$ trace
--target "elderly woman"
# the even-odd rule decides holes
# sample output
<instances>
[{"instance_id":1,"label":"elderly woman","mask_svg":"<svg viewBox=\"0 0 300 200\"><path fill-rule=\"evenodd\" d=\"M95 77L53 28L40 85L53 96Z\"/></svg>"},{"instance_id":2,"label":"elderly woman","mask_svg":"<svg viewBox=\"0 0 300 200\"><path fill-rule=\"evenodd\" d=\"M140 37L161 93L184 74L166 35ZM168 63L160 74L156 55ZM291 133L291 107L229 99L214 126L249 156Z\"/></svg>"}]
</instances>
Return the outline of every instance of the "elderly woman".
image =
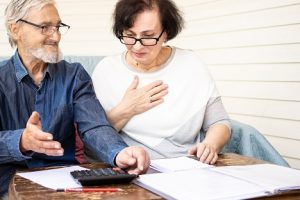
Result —
<instances>
[{"instance_id":1,"label":"elderly woman","mask_svg":"<svg viewBox=\"0 0 300 200\"><path fill-rule=\"evenodd\" d=\"M230 125L228 116L224 108L214 82L200 58L192 51L165 45L166 42L176 37L183 27L183 19L176 5L170 0L119 0L114 11L114 20L113 31L116 36L127 49L123 54L104 58L98 65L93 74L93 81L97 96L105 109L109 120L118 131L128 145L140 145L147 149L151 158L175 157L190 154L197 156L201 162L212 164L216 162L219 153L230 137ZM200 129L207 134L204 139L200 139Z\"/></svg>"}]
</instances>

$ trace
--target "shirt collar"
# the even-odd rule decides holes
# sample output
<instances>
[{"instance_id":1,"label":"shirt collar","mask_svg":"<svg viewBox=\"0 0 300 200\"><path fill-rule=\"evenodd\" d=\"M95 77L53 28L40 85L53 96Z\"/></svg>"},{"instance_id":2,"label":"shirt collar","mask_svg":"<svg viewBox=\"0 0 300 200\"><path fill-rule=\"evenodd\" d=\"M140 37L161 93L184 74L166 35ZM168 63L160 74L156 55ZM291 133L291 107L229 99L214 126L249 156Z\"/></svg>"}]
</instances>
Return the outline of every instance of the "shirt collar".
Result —
<instances>
[{"instance_id":1,"label":"shirt collar","mask_svg":"<svg viewBox=\"0 0 300 200\"><path fill-rule=\"evenodd\" d=\"M16 51L13 57L14 64L16 72L16 77L19 83L20 82L21 82L22 79L27 75L28 75L28 73L26 69L22 63L18 53L18 51Z\"/></svg>"},{"instance_id":2,"label":"shirt collar","mask_svg":"<svg viewBox=\"0 0 300 200\"><path fill-rule=\"evenodd\" d=\"M29 75L26 68L25 67L22 62L19 55L17 49L13 57L13 59L15 67L16 73L16 77L19 83L20 82L21 82L24 77L28 75ZM48 64L45 71L45 78L48 73L49 76L51 80L52 78L53 70L50 69L54 67L49 67L49 64Z\"/></svg>"},{"instance_id":3,"label":"shirt collar","mask_svg":"<svg viewBox=\"0 0 300 200\"><path fill-rule=\"evenodd\" d=\"M53 66L57 64L53 63L55 64L51 63L48 63L47 67L45 71L45 76L48 74L49 77L52 81L53 75L55 72L55 66Z\"/></svg>"}]
</instances>

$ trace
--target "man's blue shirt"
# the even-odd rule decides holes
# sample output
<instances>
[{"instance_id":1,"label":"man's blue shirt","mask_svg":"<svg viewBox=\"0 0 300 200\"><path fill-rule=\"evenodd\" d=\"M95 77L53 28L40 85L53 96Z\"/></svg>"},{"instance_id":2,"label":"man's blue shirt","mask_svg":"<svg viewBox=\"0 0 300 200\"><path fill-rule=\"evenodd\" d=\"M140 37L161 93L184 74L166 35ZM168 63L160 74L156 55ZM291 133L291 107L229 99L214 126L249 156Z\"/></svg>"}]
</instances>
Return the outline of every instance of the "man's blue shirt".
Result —
<instances>
[{"instance_id":1,"label":"man's blue shirt","mask_svg":"<svg viewBox=\"0 0 300 200\"><path fill-rule=\"evenodd\" d=\"M90 76L79 63L70 63L63 61L56 64L48 64L45 74L40 86L35 85L32 79L23 65L16 50L15 55L10 59L0 64L0 167L9 164L21 164L30 168L37 167L77 163L75 159L75 132L74 123L76 123L80 135L87 147L92 150L99 159L114 166L114 159L118 152L123 149L126 145L109 123L106 118L105 113L95 94ZM33 111L37 111L40 115L43 131L53 134L54 140L60 142L64 150L64 156L48 156L44 154L36 153L25 155L21 153L19 148L20 140L28 119Z\"/></svg>"}]
</instances>

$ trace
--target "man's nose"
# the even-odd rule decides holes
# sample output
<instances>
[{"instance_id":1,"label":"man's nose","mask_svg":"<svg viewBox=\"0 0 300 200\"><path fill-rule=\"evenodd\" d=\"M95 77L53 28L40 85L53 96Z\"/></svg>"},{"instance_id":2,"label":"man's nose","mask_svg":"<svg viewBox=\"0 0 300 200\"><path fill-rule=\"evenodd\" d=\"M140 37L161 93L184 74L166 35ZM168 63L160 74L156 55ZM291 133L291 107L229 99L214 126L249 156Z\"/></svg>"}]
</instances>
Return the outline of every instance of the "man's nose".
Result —
<instances>
[{"instance_id":1,"label":"man's nose","mask_svg":"<svg viewBox=\"0 0 300 200\"><path fill-rule=\"evenodd\" d=\"M57 42L59 42L61 38L61 32L60 34L59 30L55 29L53 29L53 32L51 36L50 37L51 39Z\"/></svg>"}]
</instances>

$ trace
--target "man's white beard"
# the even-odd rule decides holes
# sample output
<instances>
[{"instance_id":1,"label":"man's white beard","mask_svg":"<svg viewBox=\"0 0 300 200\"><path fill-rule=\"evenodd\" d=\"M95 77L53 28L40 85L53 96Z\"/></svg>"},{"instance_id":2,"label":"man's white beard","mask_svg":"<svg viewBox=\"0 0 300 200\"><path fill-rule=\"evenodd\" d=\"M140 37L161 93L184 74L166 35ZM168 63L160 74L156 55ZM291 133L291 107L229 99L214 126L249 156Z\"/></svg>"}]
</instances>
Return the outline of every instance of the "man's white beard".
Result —
<instances>
[{"instance_id":1,"label":"man's white beard","mask_svg":"<svg viewBox=\"0 0 300 200\"><path fill-rule=\"evenodd\" d=\"M28 51L36 58L41 60L46 63L57 63L62 60L63 55L59 47L57 52L54 52L48 53L43 50L43 48L39 48L37 49L29 49Z\"/></svg>"}]
</instances>

